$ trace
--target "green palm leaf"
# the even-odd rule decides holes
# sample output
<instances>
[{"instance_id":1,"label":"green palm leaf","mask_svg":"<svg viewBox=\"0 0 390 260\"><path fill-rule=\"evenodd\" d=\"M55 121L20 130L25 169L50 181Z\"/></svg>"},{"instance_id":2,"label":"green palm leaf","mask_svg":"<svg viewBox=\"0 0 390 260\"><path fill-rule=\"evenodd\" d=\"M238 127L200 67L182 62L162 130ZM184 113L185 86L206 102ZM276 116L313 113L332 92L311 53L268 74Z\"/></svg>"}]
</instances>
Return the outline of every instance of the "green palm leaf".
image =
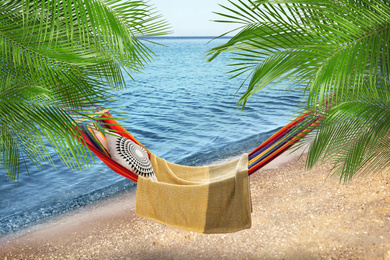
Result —
<instances>
[{"instance_id":1,"label":"green palm leaf","mask_svg":"<svg viewBox=\"0 0 390 260\"><path fill-rule=\"evenodd\" d=\"M385 104L381 103L375 103L371 101L352 101L345 102L333 108L328 112L324 121L311 144L309 155L307 161L308 167L313 167L317 161L333 161L335 172L341 179L348 180L355 174L374 173L383 171L389 168L390 157L388 157L390 150L389 132L390 124L388 117L390 107L389 103Z\"/></svg>"},{"instance_id":2,"label":"green palm leaf","mask_svg":"<svg viewBox=\"0 0 390 260\"><path fill-rule=\"evenodd\" d=\"M241 87L246 86L246 91L238 102L243 106L250 96L267 87L273 87L283 82L289 82L284 87L299 89L302 84L306 86L301 93L308 99L305 108L317 112L312 114L322 114L322 124L310 149L307 165L311 167L320 159L325 160L335 157L335 170L342 178L349 179L354 173L362 171L368 165L376 163L373 169L381 170L388 166L388 160L381 159L376 151L385 146L385 137L371 134L367 129L374 131L377 127L369 118L379 118L374 109L369 109L370 114L357 113L358 109L368 109L368 105L388 110L388 99L390 60L390 2L383 0L354 0L340 1L290 0L260 1L240 0L236 2L229 1L231 6L224 6L225 12L220 14L222 22L236 23L238 32L225 44L209 50L210 62L223 52L230 52L234 55L229 66L234 67L230 72L233 77L247 73L248 79ZM326 113L326 107L329 95L332 95L336 106ZM382 114L382 119L386 119L386 114ZM361 126L368 123L368 128ZM383 141L372 141L376 138ZM374 160L375 155L378 159Z\"/></svg>"},{"instance_id":3,"label":"green palm leaf","mask_svg":"<svg viewBox=\"0 0 390 260\"><path fill-rule=\"evenodd\" d=\"M125 87L122 71L130 73L141 71L152 59L154 54L143 44L139 37L162 35L168 33L169 27L152 6L141 0L124 1L86 0L58 1L2 0L0 4L0 55L1 59L0 94L0 124L2 165L8 177L13 180L17 179L21 165L26 165L26 161L31 161L39 168L46 163L53 163L45 144L50 144L65 164L74 169L81 169L91 163L89 152L75 138L74 121L71 114L81 115L91 113L91 107L101 107L116 97L109 90Z\"/></svg>"}]
</instances>

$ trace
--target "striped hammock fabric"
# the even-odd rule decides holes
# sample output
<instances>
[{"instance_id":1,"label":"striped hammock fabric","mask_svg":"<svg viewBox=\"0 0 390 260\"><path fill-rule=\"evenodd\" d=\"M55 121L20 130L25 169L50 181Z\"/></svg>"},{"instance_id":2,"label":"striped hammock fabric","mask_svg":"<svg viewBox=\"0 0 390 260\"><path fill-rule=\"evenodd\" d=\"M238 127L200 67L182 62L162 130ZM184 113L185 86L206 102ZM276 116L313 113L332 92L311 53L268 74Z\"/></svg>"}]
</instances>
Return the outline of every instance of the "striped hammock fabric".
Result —
<instances>
[{"instance_id":1,"label":"striped hammock fabric","mask_svg":"<svg viewBox=\"0 0 390 260\"><path fill-rule=\"evenodd\" d=\"M307 134L317 127L320 123L319 119L307 120L311 113L307 113L302 115L301 115L278 131L259 146L251 152L249 154L248 170L248 174L250 175L260 169L287 150Z\"/></svg>"},{"instance_id":2,"label":"striped hammock fabric","mask_svg":"<svg viewBox=\"0 0 390 260\"><path fill-rule=\"evenodd\" d=\"M218 165L194 167L173 164L151 153L133 136L112 117L107 111L98 117L99 126L80 125L78 128L81 141L108 166L117 173L137 183L136 200L135 210L137 215L173 227L207 234L234 232L250 228L252 224L251 217L252 209L249 180L249 176L276 158L292 146L299 140L319 125L320 116L314 117L310 112L300 116L278 131L250 153L244 154L238 159Z\"/></svg>"},{"instance_id":3,"label":"striped hammock fabric","mask_svg":"<svg viewBox=\"0 0 390 260\"><path fill-rule=\"evenodd\" d=\"M255 149L249 153L248 162L248 174L250 175L257 171L269 163L291 147L299 140L319 125L319 119L313 119L310 117L311 113L309 112L299 116L287 125L278 131ZM99 138L97 131L97 127L91 127L80 124L79 131L81 139L86 146L109 167L117 173L135 182L138 180L138 175L132 172L113 160L102 142L102 137ZM149 159L151 155L150 151L144 146L112 117L112 116L107 110L99 118L102 127L107 131L119 134L119 135L129 139L142 147L148 152Z\"/></svg>"}]
</instances>

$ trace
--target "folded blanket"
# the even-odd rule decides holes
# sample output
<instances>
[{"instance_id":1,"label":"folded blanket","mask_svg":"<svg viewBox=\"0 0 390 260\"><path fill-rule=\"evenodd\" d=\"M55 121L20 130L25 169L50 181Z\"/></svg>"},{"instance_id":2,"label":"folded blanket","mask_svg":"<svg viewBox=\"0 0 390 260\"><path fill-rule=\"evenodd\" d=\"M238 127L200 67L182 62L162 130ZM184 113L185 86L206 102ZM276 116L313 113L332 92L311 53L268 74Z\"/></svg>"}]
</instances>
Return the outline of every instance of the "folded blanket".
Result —
<instances>
[{"instance_id":1,"label":"folded blanket","mask_svg":"<svg viewBox=\"0 0 390 260\"><path fill-rule=\"evenodd\" d=\"M139 176L137 185L136 198L136 215L143 217L171 226L192 231L204 233L225 233L237 231L251 227L251 205L248 172L248 155L244 154L238 159L218 165L201 167L182 166L168 162L152 154L151 162L158 181L153 180Z\"/></svg>"}]
</instances>

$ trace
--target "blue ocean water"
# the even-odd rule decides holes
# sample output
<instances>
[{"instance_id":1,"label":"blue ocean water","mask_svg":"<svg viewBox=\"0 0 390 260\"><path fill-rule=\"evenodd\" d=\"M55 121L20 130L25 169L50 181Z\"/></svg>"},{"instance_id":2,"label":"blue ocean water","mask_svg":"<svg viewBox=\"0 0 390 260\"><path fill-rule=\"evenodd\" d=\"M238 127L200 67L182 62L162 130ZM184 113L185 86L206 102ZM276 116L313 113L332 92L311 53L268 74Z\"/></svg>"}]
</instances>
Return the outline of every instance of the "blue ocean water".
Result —
<instances>
[{"instance_id":1,"label":"blue ocean water","mask_svg":"<svg viewBox=\"0 0 390 260\"><path fill-rule=\"evenodd\" d=\"M126 79L127 89L118 92L123 100L111 105L123 107L114 112L124 112L125 119L121 121L132 134L154 153L172 162L188 165L198 165L207 164L245 152L249 152L282 126L286 124L293 118L296 105L302 101L299 92L267 90L252 97L243 112L236 108L239 94L235 94L245 76L230 80L227 71L228 56L222 56L210 63L206 63L205 53L209 48L227 42L226 38L215 40L208 44L211 38L192 37L182 38L168 37L154 40L163 45L150 45L151 49L158 55L148 68L142 73L132 75L135 81L128 77ZM59 159L55 157L56 168L48 166L44 171L38 171L31 167L30 175L22 171L19 183L9 183L4 175L0 175L0 235L4 235L40 222L52 217L75 209L134 187L133 183L115 173L96 158L96 165L81 172L74 172L62 165Z\"/></svg>"}]
</instances>

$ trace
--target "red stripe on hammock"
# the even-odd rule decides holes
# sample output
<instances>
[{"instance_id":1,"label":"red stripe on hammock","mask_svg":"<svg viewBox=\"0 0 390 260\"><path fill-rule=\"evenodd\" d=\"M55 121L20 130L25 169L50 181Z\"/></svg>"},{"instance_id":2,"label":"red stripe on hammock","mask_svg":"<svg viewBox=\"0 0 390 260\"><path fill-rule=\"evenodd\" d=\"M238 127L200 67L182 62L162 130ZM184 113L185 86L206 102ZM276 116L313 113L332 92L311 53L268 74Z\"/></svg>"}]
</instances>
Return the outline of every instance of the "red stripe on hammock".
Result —
<instances>
[{"instance_id":1,"label":"red stripe on hammock","mask_svg":"<svg viewBox=\"0 0 390 260\"><path fill-rule=\"evenodd\" d=\"M260 149L273 141L281 136L286 132L291 129L291 128L303 120L306 116L310 114L310 111L309 113L303 114L299 116L293 121L288 124L278 131L268 139L256 148L251 152L249 153L249 157L250 156Z\"/></svg>"},{"instance_id":2,"label":"red stripe on hammock","mask_svg":"<svg viewBox=\"0 0 390 260\"><path fill-rule=\"evenodd\" d=\"M252 174L269 163L292 146L301 139L301 138L309 133L319 125L320 121L319 119L318 119L307 128L302 132L298 133L299 134L295 137L295 141L294 139L288 142L268 156L261 161L257 164L248 170L248 175Z\"/></svg>"},{"instance_id":3,"label":"red stripe on hammock","mask_svg":"<svg viewBox=\"0 0 390 260\"><path fill-rule=\"evenodd\" d=\"M138 176L134 173L122 166L100 151L96 148L94 146L88 139L85 135L82 130L79 129L79 132L84 141L85 142L81 142L88 147L97 157L103 161L106 165L117 173L133 181L133 182L137 182L138 178Z\"/></svg>"},{"instance_id":4,"label":"red stripe on hammock","mask_svg":"<svg viewBox=\"0 0 390 260\"><path fill-rule=\"evenodd\" d=\"M100 117L101 118L106 118L102 121L107 124L106 126L113 130L115 130L119 132L115 132L123 137L127 138L131 140L142 147L147 151L149 159L150 159L150 154L151 154L148 149L144 146L134 137L122 126L114 119L113 119L112 115L108 114L105 114Z\"/></svg>"}]
</instances>

